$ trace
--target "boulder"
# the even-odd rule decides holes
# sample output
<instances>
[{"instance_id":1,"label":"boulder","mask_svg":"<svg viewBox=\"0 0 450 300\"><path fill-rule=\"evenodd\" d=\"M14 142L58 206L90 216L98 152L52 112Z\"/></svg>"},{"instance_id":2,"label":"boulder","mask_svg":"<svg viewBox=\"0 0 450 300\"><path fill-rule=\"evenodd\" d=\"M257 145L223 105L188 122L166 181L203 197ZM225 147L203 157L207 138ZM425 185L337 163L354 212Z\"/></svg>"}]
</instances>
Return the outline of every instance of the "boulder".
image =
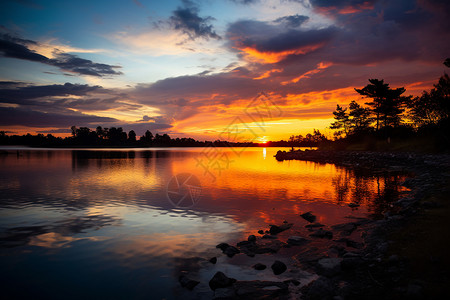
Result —
<instances>
[{"instance_id":1,"label":"boulder","mask_svg":"<svg viewBox=\"0 0 450 300\"><path fill-rule=\"evenodd\" d=\"M342 231L340 232L344 235L351 235L351 234L357 227L358 226L354 223L345 223L343 224L339 224L331 226L331 228L333 228L335 230Z\"/></svg>"},{"instance_id":2,"label":"boulder","mask_svg":"<svg viewBox=\"0 0 450 300\"><path fill-rule=\"evenodd\" d=\"M248 241L251 242L255 242L256 240L256 236L254 235L249 235L248 237Z\"/></svg>"},{"instance_id":3,"label":"boulder","mask_svg":"<svg viewBox=\"0 0 450 300\"><path fill-rule=\"evenodd\" d=\"M340 258L321 258L317 263L317 272L321 275L323 275L327 277L331 277L338 274L341 270L341 263L342 259Z\"/></svg>"},{"instance_id":4,"label":"boulder","mask_svg":"<svg viewBox=\"0 0 450 300\"><path fill-rule=\"evenodd\" d=\"M302 289L303 295L304 295L306 299L318 300L322 300L331 299L334 295L334 286L331 280L325 277L319 277L318 279L312 282L307 286L303 288Z\"/></svg>"},{"instance_id":5,"label":"boulder","mask_svg":"<svg viewBox=\"0 0 450 300\"><path fill-rule=\"evenodd\" d=\"M217 245L216 248L221 249L223 251L230 246L229 244L225 243L221 243Z\"/></svg>"},{"instance_id":6,"label":"boulder","mask_svg":"<svg viewBox=\"0 0 450 300\"><path fill-rule=\"evenodd\" d=\"M184 275L182 275L179 277L179 281L181 285L181 286L187 289L192 290L195 286L199 284L199 281L193 280L189 278Z\"/></svg>"},{"instance_id":7,"label":"boulder","mask_svg":"<svg viewBox=\"0 0 450 300\"><path fill-rule=\"evenodd\" d=\"M293 225L292 223L283 223L283 224L279 226L275 225L271 225L269 231L271 235L275 235L286 230L290 229Z\"/></svg>"},{"instance_id":8,"label":"boulder","mask_svg":"<svg viewBox=\"0 0 450 300\"><path fill-rule=\"evenodd\" d=\"M309 229L313 228L324 227L325 225L318 223L311 223L313 224L309 224L305 225L305 228L309 228Z\"/></svg>"},{"instance_id":9,"label":"boulder","mask_svg":"<svg viewBox=\"0 0 450 300\"><path fill-rule=\"evenodd\" d=\"M342 270L353 270L357 268L363 264L365 262L359 257L345 257L341 262L341 266Z\"/></svg>"},{"instance_id":10,"label":"boulder","mask_svg":"<svg viewBox=\"0 0 450 300\"><path fill-rule=\"evenodd\" d=\"M259 263L256 264L252 267L256 270L262 270L266 269L266 265Z\"/></svg>"},{"instance_id":11,"label":"boulder","mask_svg":"<svg viewBox=\"0 0 450 300\"><path fill-rule=\"evenodd\" d=\"M215 257L212 258L208 261L212 263L212 264L216 264L217 262L217 258Z\"/></svg>"},{"instance_id":12,"label":"boulder","mask_svg":"<svg viewBox=\"0 0 450 300\"><path fill-rule=\"evenodd\" d=\"M277 275L281 274L287 270L287 267L283 262L276 260L272 265L271 267L273 271L274 274Z\"/></svg>"},{"instance_id":13,"label":"boulder","mask_svg":"<svg viewBox=\"0 0 450 300\"><path fill-rule=\"evenodd\" d=\"M311 212L307 212L300 215L300 216L306 220L307 221L311 223L315 222L316 218L316 216L314 216Z\"/></svg>"},{"instance_id":14,"label":"boulder","mask_svg":"<svg viewBox=\"0 0 450 300\"><path fill-rule=\"evenodd\" d=\"M330 231L323 230L321 227L320 229L315 232L309 235L313 237L325 238L332 239L333 235L334 234Z\"/></svg>"},{"instance_id":15,"label":"boulder","mask_svg":"<svg viewBox=\"0 0 450 300\"><path fill-rule=\"evenodd\" d=\"M299 236L292 236L288 238L287 243L290 245L294 246L298 246L306 244L308 241L307 239Z\"/></svg>"},{"instance_id":16,"label":"boulder","mask_svg":"<svg viewBox=\"0 0 450 300\"><path fill-rule=\"evenodd\" d=\"M209 282L209 285L212 290L215 290L219 288L225 288L230 286L237 281L235 280L237 279L227 277L224 273L219 271L220 272L217 272Z\"/></svg>"},{"instance_id":17,"label":"boulder","mask_svg":"<svg viewBox=\"0 0 450 300\"><path fill-rule=\"evenodd\" d=\"M227 256L231 258L232 257L237 254L240 253L240 250L233 246L229 246L229 247L225 249L226 250L222 252L227 255Z\"/></svg>"},{"instance_id":18,"label":"boulder","mask_svg":"<svg viewBox=\"0 0 450 300\"><path fill-rule=\"evenodd\" d=\"M288 284L283 282L265 281L253 280L255 281L239 281L235 283L236 293L239 299L277 299L288 292Z\"/></svg>"},{"instance_id":19,"label":"boulder","mask_svg":"<svg viewBox=\"0 0 450 300\"><path fill-rule=\"evenodd\" d=\"M242 241L237 243L237 247L243 247L252 246L250 245L254 244L254 242L246 241Z\"/></svg>"},{"instance_id":20,"label":"boulder","mask_svg":"<svg viewBox=\"0 0 450 300\"><path fill-rule=\"evenodd\" d=\"M279 238L275 235L272 235L266 234L261 238L266 239L276 239Z\"/></svg>"}]
</instances>

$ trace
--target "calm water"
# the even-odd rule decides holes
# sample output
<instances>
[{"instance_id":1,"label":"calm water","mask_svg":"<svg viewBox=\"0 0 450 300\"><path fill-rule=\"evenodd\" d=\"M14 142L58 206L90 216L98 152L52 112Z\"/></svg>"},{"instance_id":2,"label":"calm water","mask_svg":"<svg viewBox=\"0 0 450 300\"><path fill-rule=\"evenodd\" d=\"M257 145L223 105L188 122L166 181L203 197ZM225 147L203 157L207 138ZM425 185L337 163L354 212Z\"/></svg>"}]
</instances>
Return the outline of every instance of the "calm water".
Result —
<instances>
[{"instance_id":1,"label":"calm water","mask_svg":"<svg viewBox=\"0 0 450 300\"><path fill-rule=\"evenodd\" d=\"M214 246L220 242L236 242L259 230L286 220L295 224L289 233L279 236L282 240L291 235L307 235L300 213L310 211L318 216L318 222L329 225L347 222L349 216L358 217L381 214L402 190L399 185L405 176L397 174L360 174L334 165L297 161L277 162L273 156L279 148L217 149L207 148L181 149L69 150L34 150L9 148L0 152L0 264L3 275L0 285L3 294L15 298L21 297L70 299L89 298L121 299L125 298L168 299L197 295L212 296L206 283L218 269L238 279L251 279L254 274L239 255L232 259L223 256ZM184 272L205 282L198 286L197 294L182 289L176 279ZM214 266L203 259L219 256L219 263ZM362 204L357 210L347 207L350 201ZM262 255L253 260L252 264L268 258ZM273 279L268 269L262 276Z\"/></svg>"}]
</instances>

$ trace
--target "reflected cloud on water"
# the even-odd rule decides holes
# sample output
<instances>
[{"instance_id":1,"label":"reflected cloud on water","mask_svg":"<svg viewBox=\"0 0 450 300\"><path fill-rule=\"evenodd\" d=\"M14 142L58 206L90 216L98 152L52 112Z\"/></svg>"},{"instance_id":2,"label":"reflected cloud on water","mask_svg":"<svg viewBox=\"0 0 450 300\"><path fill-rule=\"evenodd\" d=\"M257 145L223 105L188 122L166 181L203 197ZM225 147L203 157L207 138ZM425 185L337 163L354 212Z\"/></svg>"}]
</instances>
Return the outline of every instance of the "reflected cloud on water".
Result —
<instances>
[{"instance_id":1,"label":"reflected cloud on water","mask_svg":"<svg viewBox=\"0 0 450 300\"><path fill-rule=\"evenodd\" d=\"M110 282L125 286L133 286L131 279L125 282L118 280L131 275L142 280L149 277L155 279L142 290L154 289L157 296L173 298L166 292L178 286L175 273L204 266L206 258L219 255L214 246L220 242L233 242L243 239L261 229L267 229L269 224L279 224L285 219L294 223L293 230L307 235L299 214L312 210L320 222L331 225L347 221L346 216L360 217L382 214L406 189L399 186L408 174L396 173L370 173L332 165L300 161L277 161L272 157L278 149L264 148L248 148L233 157L233 162L213 182L195 162L203 149L190 148L186 149L62 150L8 150L9 154L0 157L0 262L8 271L17 266L16 279L26 270L33 272L40 268L35 262L45 261L50 252L55 262L63 263L68 272L74 272L78 265L87 267L81 274L95 281L101 276L108 279L97 284L110 286ZM202 187L202 196L194 206L187 208L176 208L167 198L167 184L174 175L187 172L198 178ZM229 268L239 273L239 264L231 262ZM359 204L357 208L348 207L349 202ZM117 274L117 279L110 279L108 273ZM210 270L200 276L209 277ZM232 153L230 149L224 148L219 150ZM56 280L52 274L48 274L50 280ZM50 263L54 269L62 268Z\"/></svg>"}]
</instances>

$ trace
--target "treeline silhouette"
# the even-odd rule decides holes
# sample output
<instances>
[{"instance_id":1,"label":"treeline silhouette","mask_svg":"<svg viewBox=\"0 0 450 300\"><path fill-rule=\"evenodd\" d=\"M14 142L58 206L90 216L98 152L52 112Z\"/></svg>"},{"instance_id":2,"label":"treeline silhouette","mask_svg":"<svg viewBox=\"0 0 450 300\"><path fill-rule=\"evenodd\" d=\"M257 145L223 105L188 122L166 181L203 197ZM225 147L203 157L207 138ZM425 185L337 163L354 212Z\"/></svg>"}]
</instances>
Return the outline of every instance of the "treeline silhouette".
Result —
<instances>
[{"instance_id":1,"label":"treeline silhouette","mask_svg":"<svg viewBox=\"0 0 450 300\"><path fill-rule=\"evenodd\" d=\"M51 134L46 135L42 134L33 135L29 133L25 135L7 135L4 131L0 131L0 145L22 145L40 147L202 147L211 145L218 146L248 146L248 143L231 143L223 141L198 141L192 138L172 138L167 134L157 134L153 135L148 129L143 136L137 137L136 133L132 130L127 133L120 127L103 128L99 125L94 131L87 127L81 127L71 126L72 135L64 138L60 137L56 137Z\"/></svg>"},{"instance_id":2,"label":"treeline silhouette","mask_svg":"<svg viewBox=\"0 0 450 300\"><path fill-rule=\"evenodd\" d=\"M51 134L46 135L42 134L33 135L29 133L25 135L7 135L4 131L0 131L0 145L22 145L38 147L103 147L107 148L112 147L204 147L208 146L223 147L256 147L260 146L269 147L289 147L296 146L313 147L318 145L318 142L322 141L326 138L320 132L315 130L313 134L307 134L305 138L299 139L300 136L293 137L288 141L270 141L265 143L245 142L231 142L218 140L212 141L199 141L192 138L172 138L167 134L154 134L148 130L142 136L138 137L133 129L127 133L120 127L103 128L99 125L94 131L87 127L81 127L71 126L72 135L68 137L56 137Z\"/></svg>"},{"instance_id":3,"label":"treeline silhouette","mask_svg":"<svg viewBox=\"0 0 450 300\"><path fill-rule=\"evenodd\" d=\"M321 148L356 150L414 150L437 151L448 151L450 147L450 78L445 72L430 91L425 91L419 97L405 96L405 88L391 88L384 80L374 79L369 79L370 83L361 89L355 89L360 95L370 100L363 106L352 100L346 108L338 105L333 113L335 121L329 127L334 130L335 141L322 143ZM443 63L450 68L450 58Z\"/></svg>"}]
</instances>

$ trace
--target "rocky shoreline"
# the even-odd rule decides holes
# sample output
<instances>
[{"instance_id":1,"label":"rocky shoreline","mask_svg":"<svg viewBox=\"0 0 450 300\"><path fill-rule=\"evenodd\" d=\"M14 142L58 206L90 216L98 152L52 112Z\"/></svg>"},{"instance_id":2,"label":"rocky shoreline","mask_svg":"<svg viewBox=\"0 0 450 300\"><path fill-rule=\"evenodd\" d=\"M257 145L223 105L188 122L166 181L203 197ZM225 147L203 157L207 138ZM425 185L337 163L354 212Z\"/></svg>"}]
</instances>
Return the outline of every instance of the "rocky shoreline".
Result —
<instances>
[{"instance_id":1,"label":"rocky shoreline","mask_svg":"<svg viewBox=\"0 0 450 300\"><path fill-rule=\"evenodd\" d=\"M425 200L432 194L450 192L447 186L450 176L450 155L426 155L411 153L345 152L309 151L279 151L275 157L279 160L299 159L322 163L331 163L351 168L367 168L373 171L382 171L389 170L409 172L414 175L401 183L412 191L394 203L391 210L384 213L384 218L377 220L366 218L351 219L346 223L331 226L317 223L315 213L305 212L298 216L309 223L305 227L311 233L307 236L289 236L285 243L277 237L281 232L288 233L293 224L286 222L259 231L260 236L250 235L247 240L238 242L235 246L222 242L216 246L229 258L241 253L253 257L262 254L273 255L273 262L269 265L257 263L252 267L256 270L263 270L270 267L274 275L289 274L279 281L239 281L219 271L209 280L209 285L214 294L213 299L381 299L427 299L427 290L423 281L419 278L413 278L408 271L412 262L389 248L391 244L390 235L393 231L399 231L418 215L432 209L439 209L443 204ZM275 254L283 248L291 248L294 252L303 253L297 256L300 265L289 267ZM308 244L315 239L330 240L330 245L325 253L319 249L308 249ZM199 282L182 275L179 284L192 291ZM301 272L309 272L314 280L302 281ZM218 260L214 258L209 261L215 264Z\"/></svg>"}]
</instances>

